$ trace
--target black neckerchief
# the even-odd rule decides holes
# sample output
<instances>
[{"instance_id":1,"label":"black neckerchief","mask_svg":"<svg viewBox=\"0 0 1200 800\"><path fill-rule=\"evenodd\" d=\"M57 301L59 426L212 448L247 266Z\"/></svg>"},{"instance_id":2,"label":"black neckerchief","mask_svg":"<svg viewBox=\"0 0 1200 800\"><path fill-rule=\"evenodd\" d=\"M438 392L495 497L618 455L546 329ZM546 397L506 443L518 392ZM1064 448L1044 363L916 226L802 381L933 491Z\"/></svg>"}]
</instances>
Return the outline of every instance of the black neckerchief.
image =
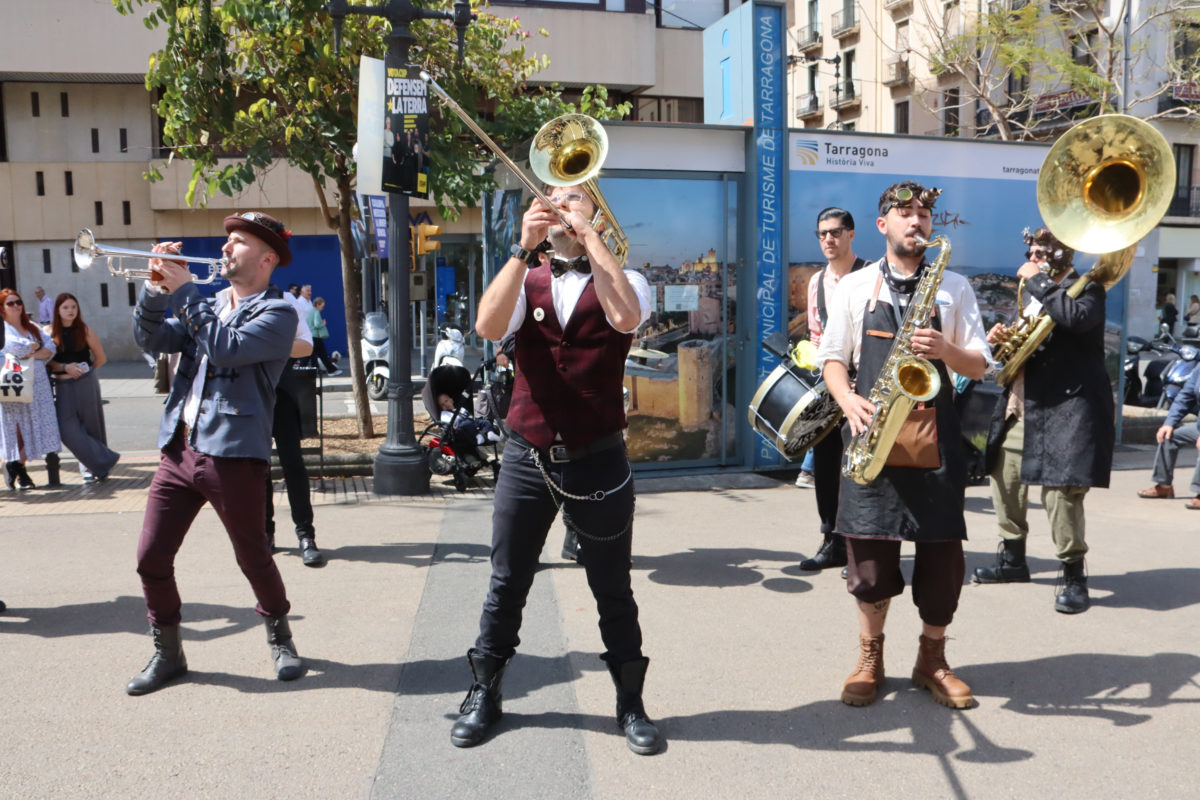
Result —
<instances>
[{"instance_id":1,"label":"black neckerchief","mask_svg":"<svg viewBox=\"0 0 1200 800\"><path fill-rule=\"evenodd\" d=\"M552 258L550 264L553 277L560 277L566 272L573 270L581 274L586 275L591 273L591 267L586 255L584 255L572 260L566 260L558 258Z\"/></svg>"},{"instance_id":2,"label":"black neckerchief","mask_svg":"<svg viewBox=\"0 0 1200 800\"><path fill-rule=\"evenodd\" d=\"M893 269L885 257L880 264L881 274L892 295L893 301L890 305L897 333L899 331L910 300L928 263L923 259L914 274L909 278L899 278L893 275Z\"/></svg>"}]
</instances>

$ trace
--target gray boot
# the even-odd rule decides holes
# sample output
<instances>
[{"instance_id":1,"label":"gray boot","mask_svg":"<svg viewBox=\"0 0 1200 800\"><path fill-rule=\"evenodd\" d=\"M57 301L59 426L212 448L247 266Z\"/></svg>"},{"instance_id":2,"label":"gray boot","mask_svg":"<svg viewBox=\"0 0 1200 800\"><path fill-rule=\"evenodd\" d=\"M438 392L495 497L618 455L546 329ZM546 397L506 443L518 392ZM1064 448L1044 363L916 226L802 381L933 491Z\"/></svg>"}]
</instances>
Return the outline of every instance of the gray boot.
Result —
<instances>
[{"instance_id":1,"label":"gray boot","mask_svg":"<svg viewBox=\"0 0 1200 800\"><path fill-rule=\"evenodd\" d=\"M277 678L282 681L290 681L299 678L303 672L303 663L298 655L292 637L292 633L285 615L264 617L264 621L267 631L267 640L271 647L271 654Z\"/></svg>"},{"instance_id":2,"label":"gray boot","mask_svg":"<svg viewBox=\"0 0 1200 800\"><path fill-rule=\"evenodd\" d=\"M1025 556L1026 544L1025 539L1002 539L997 554L995 566L989 567L979 567L974 570L973 582L983 584L1017 582L1030 582L1031 578Z\"/></svg>"},{"instance_id":3,"label":"gray boot","mask_svg":"<svg viewBox=\"0 0 1200 800\"><path fill-rule=\"evenodd\" d=\"M501 688L503 677L511 658L505 659L487 655L472 647L467 654L474 680L459 709L461 716L456 721L451 732L452 744L458 747L472 747L482 742L491 726L502 718L502 699Z\"/></svg>"},{"instance_id":4,"label":"gray boot","mask_svg":"<svg viewBox=\"0 0 1200 800\"><path fill-rule=\"evenodd\" d=\"M642 694L649 658L642 657L618 665L608 664L608 668L617 691L616 716L618 725L625 731L628 748L637 754L646 755L657 753L661 746L663 740L657 728L648 718L643 705Z\"/></svg>"},{"instance_id":5,"label":"gray boot","mask_svg":"<svg viewBox=\"0 0 1200 800\"><path fill-rule=\"evenodd\" d=\"M143 671L129 681L126 687L127 694L135 696L149 693L157 690L170 681L186 673L188 669L186 660L181 644L180 629L179 625L154 627L151 630L155 647L155 653Z\"/></svg>"}]
</instances>

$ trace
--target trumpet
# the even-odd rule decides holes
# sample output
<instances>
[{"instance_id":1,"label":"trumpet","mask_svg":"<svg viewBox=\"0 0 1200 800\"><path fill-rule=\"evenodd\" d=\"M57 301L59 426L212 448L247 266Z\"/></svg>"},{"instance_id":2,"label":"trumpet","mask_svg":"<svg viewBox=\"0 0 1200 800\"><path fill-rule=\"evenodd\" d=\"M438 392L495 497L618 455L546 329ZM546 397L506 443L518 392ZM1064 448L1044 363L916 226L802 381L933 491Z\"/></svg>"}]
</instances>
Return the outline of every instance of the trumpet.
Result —
<instances>
[{"instance_id":1,"label":"trumpet","mask_svg":"<svg viewBox=\"0 0 1200 800\"><path fill-rule=\"evenodd\" d=\"M590 223L616 258L620 267L626 263L628 248L628 240L599 188L597 178L608 152L608 139L603 127L594 118L581 114L564 114L544 124L534 137L530 150L530 165L536 177L547 185L558 187L581 186L593 202L597 210ZM448 106L515 175L537 198L557 215L565 231L573 231L565 216L461 107L427 72L421 71L420 75Z\"/></svg>"},{"instance_id":2,"label":"trumpet","mask_svg":"<svg viewBox=\"0 0 1200 800\"><path fill-rule=\"evenodd\" d=\"M108 246L97 242L91 230L84 227L77 236L74 247L74 259L77 266L82 270L90 269L98 258L104 261L112 275L124 278L128 281L153 280L159 277L149 266L149 260L156 259L206 264L210 270L204 277L193 275L193 282L199 284L212 284L220 275L220 271L227 259L223 258L218 259L186 256L180 254L148 252ZM148 262L144 267L127 267L122 262L126 259Z\"/></svg>"}]
</instances>

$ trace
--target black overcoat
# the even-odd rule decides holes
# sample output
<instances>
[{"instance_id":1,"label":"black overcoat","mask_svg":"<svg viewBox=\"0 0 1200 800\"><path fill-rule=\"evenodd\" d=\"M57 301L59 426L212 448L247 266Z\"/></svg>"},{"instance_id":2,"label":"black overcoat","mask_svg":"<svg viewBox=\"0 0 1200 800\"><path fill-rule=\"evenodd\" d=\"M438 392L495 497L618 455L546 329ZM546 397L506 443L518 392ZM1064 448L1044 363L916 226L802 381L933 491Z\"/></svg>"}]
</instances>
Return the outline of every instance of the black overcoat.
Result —
<instances>
[{"instance_id":1,"label":"black overcoat","mask_svg":"<svg viewBox=\"0 0 1200 800\"><path fill-rule=\"evenodd\" d=\"M1056 325L1042 346L1027 361L1024 368L1025 390L1025 427L1021 477L1023 484L1056 487L1109 487L1115 436L1113 391L1104 362L1105 290L1101 284L1089 283L1076 299L1066 293L1076 277L1073 272L1058 284L1042 273L1026 281L1026 291L1039 300ZM991 472L1003 438L1005 409L1009 392L1005 392L998 403L988 436L988 467Z\"/></svg>"}]
</instances>

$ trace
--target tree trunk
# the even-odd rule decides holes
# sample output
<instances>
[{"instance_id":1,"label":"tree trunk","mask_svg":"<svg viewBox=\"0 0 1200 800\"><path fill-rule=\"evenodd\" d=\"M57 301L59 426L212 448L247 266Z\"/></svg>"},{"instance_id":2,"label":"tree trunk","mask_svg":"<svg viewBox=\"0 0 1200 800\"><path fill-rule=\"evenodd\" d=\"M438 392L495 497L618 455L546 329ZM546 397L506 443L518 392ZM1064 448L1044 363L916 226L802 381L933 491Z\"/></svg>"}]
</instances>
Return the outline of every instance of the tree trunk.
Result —
<instances>
[{"instance_id":1,"label":"tree trunk","mask_svg":"<svg viewBox=\"0 0 1200 800\"><path fill-rule=\"evenodd\" d=\"M344 175L337 178L338 223L337 227L342 271L342 282L344 290L344 305L348 342L348 357L351 373L351 384L360 437L367 438L374 436L373 420L366 391L366 378L361 351L362 329L362 281L360 267L355 258L352 228L353 193L349 177Z\"/></svg>"}]
</instances>

